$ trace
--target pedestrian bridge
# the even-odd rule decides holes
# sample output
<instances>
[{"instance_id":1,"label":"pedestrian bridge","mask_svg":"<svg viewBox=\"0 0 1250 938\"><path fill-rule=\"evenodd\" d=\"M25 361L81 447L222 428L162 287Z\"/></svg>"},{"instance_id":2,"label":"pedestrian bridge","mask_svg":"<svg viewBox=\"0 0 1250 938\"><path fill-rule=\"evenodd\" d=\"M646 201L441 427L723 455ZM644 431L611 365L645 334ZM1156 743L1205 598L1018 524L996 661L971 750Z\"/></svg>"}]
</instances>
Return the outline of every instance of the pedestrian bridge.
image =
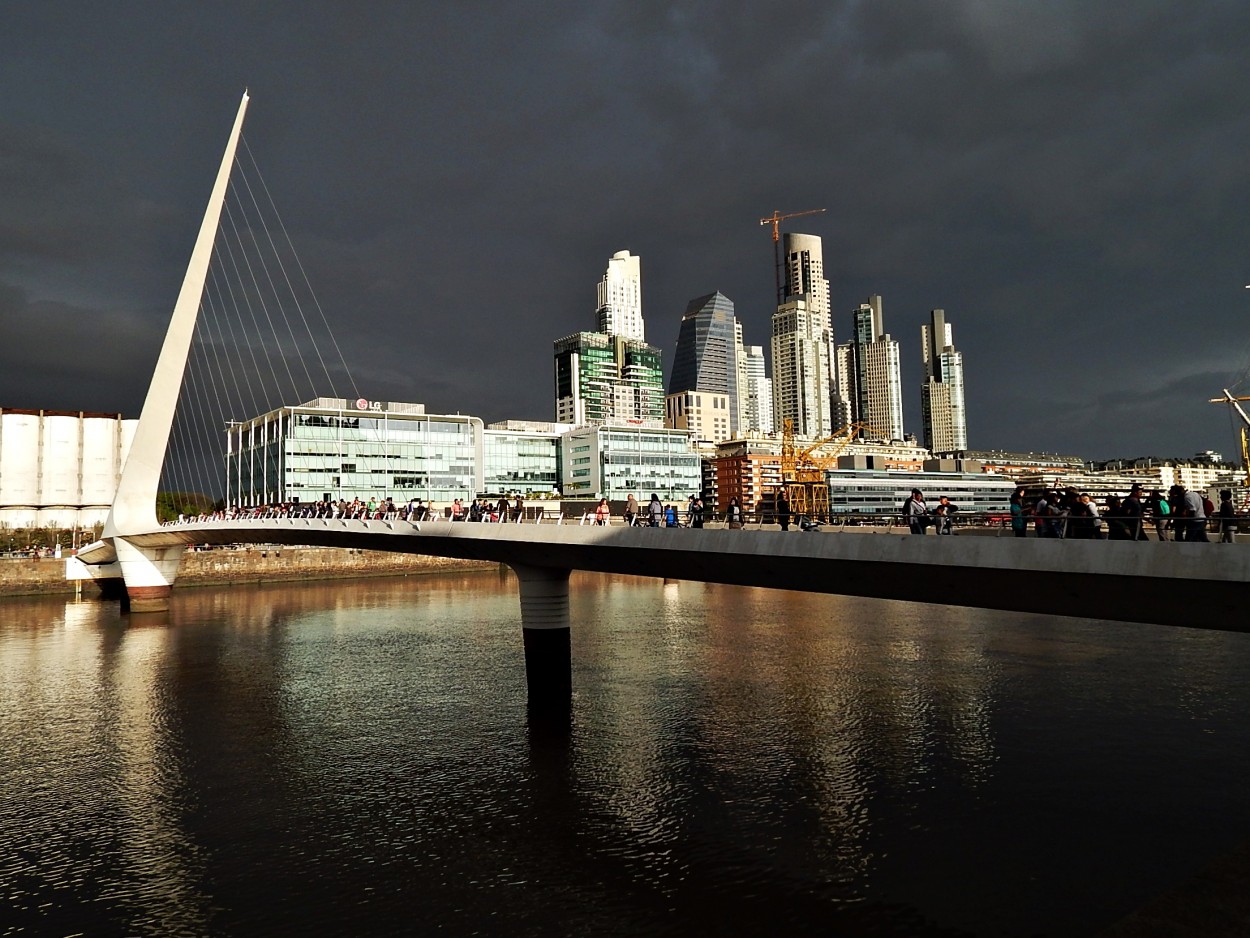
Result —
<instances>
[{"instance_id":1,"label":"pedestrian bridge","mask_svg":"<svg viewBox=\"0 0 1250 938\"><path fill-rule=\"evenodd\" d=\"M976 536L969 533L948 537L905 535L870 527L813 532L542 524L497 524L316 518L275 518L194 522L160 527L125 538L133 547L174 560L187 546L262 543L367 549L502 563L526 572L547 571L546 579L566 577L571 569L1058 615L1236 631L1250 630L1242 613L1250 596L1250 552L1245 545L1172 542L1095 541ZM99 576L122 576L118 553L111 543L98 542L81 550L77 559Z\"/></svg>"},{"instance_id":2,"label":"pedestrian bridge","mask_svg":"<svg viewBox=\"0 0 1250 938\"><path fill-rule=\"evenodd\" d=\"M490 524L299 518L216 520L162 527L155 508L181 390L187 385L189 353L205 297L205 285L247 103L244 94L174 309L101 540L82 549L70 565L72 575L124 582L130 612L166 609L183 551L189 546L246 543L324 546L402 552L508 564L518 575L530 698L569 699L570 670L568 578L573 569L1038 613L1242 631L1250 576L1250 551L1240 545L892 535L875 529L812 532L606 527L550 524Z\"/></svg>"}]
</instances>

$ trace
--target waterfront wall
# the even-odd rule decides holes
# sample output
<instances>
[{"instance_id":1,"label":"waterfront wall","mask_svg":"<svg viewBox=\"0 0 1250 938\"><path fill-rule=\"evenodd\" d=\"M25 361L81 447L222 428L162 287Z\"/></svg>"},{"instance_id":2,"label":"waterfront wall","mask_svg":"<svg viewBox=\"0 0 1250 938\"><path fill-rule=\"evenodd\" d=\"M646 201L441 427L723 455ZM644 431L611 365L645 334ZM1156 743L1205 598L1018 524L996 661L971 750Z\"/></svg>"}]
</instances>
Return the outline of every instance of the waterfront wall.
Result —
<instances>
[{"instance_id":1,"label":"waterfront wall","mask_svg":"<svg viewBox=\"0 0 1250 938\"><path fill-rule=\"evenodd\" d=\"M496 563L387 552L336 548L286 547L253 549L219 549L184 552L176 586L212 585L282 581L407 575L478 569L495 569ZM74 593L75 583L65 580L65 560L0 559L0 595ZM95 590L88 582L82 589Z\"/></svg>"}]
</instances>

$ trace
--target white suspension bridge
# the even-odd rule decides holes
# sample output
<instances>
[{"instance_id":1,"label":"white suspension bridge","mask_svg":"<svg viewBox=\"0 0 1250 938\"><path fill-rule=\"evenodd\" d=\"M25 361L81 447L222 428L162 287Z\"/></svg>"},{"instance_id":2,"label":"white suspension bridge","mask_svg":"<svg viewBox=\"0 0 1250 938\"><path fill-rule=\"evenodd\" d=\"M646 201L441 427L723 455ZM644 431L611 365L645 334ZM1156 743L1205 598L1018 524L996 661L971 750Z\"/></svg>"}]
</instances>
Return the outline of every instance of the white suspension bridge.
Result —
<instances>
[{"instance_id":1,"label":"white suspension bridge","mask_svg":"<svg viewBox=\"0 0 1250 938\"><path fill-rule=\"evenodd\" d=\"M1250 552L1244 546L968 537L938 537L526 524L455 524L343 518L226 518L162 527L156 509L159 490L225 491L224 465L214 454L220 428L243 413L260 414L266 394L316 398L311 359L336 398L335 374L360 397L336 342L329 338L338 357L330 365L317 346L314 329L330 329L297 261L280 221L281 240L260 236L262 208L276 209L263 182L231 182L248 101L243 95L157 363L102 539L77 552L83 574L99 580L121 580L131 614L167 609L184 549L194 545L266 543L371 549L503 563L516 571L530 700L567 700L571 688L569 574L574 569L1155 624L1246 631ZM299 390L301 371L310 393ZM223 212L228 192L236 197Z\"/></svg>"}]
</instances>

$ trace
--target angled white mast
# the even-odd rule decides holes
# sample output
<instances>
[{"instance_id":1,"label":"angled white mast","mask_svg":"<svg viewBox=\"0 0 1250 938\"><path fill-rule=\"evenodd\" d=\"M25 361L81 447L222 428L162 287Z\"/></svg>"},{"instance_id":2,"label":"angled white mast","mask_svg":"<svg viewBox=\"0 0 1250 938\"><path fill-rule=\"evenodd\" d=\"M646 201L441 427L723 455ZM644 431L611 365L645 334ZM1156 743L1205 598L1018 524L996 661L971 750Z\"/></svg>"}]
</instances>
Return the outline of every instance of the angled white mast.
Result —
<instances>
[{"instance_id":1,"label":"angled white mast","mask_svg":"<svg viewBox=\"0 0 1250 938\"><path fill-rule=\"evenodd\" d=\"M103 538L154 530L158 526L155 504L163 464L213 248L222 208L249 97L245 90L242 98L156 366L121 477L113 505L103 530Z\"/></svg>"}]
</instances>

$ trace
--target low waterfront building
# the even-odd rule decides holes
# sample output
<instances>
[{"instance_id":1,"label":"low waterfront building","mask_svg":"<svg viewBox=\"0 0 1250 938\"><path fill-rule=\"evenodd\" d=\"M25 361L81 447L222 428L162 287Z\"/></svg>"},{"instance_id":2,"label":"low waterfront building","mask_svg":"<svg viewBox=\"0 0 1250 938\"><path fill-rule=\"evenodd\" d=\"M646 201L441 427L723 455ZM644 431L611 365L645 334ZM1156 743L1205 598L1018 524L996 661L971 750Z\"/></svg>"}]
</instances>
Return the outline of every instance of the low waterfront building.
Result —
<instances>
[{"instance_id":1,"label":"low waterfront building","mask_svg":"<svg viewBox=\"0 0 1250 938\"><path fill-rule=\"evenodd\" d=\"M1054 474L1072 471L1081 471L1086 463L1078 456L1046 453L1018 452L995 450L960 450L948 455L953 458L979 463L983 473L1006 475L1012 477L1027 473L1043 473Z\"/></svg>"},{"instance_id":2,"label":"low waterfront building","mask_svg":"<svg viewBox=\"0 0 1250 938\"><path fill-rule=\"evenodd\" d=\"M581 427L569 431L561 437L562 492L567 499L608 497L612 501L625 499L630 494L645 502L654 492L665 502L682 502L701 490L703 482L700 456L692 447L689 433L682 430L628 424Z\"/></svg>"},{"instance_id":3,"label":"low waterfront building","mask_svg":"<svg viewBox=\"0 0 1250 938\"><path fill-rule=\"evenodd\" d=\"M1102 464L1109 468L1071 472L1025 473L1017 477L1018 483L1026 487L1029 497L1035 497L1045 490L1060 490L1070 487L1089 494L1099 501L1109 495L1125 496L1134 484L1140 485L1148 492L1156 490L1166 494L1173 485L1180 485L1189 490L1205 493L1212 489L1238 487L1241 478L1232 466L1216 466L1198 463L1177 464L1166 461L1140 460L1135 463L1118 461Z\"/></svg>"},{"instance_id":4,"label":"low waterfront building","mask_svg":"<svg viewBox=\"0 0 1250 938\"><path fill-rule=\"evenodd\" d=\"M560 436L572 429L571 425L545 422L507 420L488 425L483 432L483 488L479 494L494 496L517 493L529 496L554 494L560 491L561 480L560 463Z\"/></svg>"},{"instance_id":5,"label":"low waterfront building","mask_svg":"<svg viewBox=\"0 0 1250 938\"><path fill-rule=\"evenodd\" d=\"M918 472L923 470L926 462L931 459L931 451L910 439L888 442L856 440L838 447L838 463L840 468L869 469L889 469ZM823 451L817 450L818 455Z\"/></svg>"},{"instance_id":6,"label":"low waterfront building","mask_svg":"<svg viewBox=\"0 0 1250 938\"><path fill-rule=\"evenodd\" d=\"M226 457L227 503L240 505L393 497L397 503L416 498L437 503L474 497L483 487L484 426L481 418L464 415L431 415L421 404L320 398L300 405L282 407L228 428Z\"/></svg>"},{"instance_id":7,"label":"low waterfront building","mask_svg":"<svg viewBox=\"0 0 1250 938\"><path fill-rule=\"evenodd\" d=\"M1145 488L1158 488L1165 492L1173 485L1179 484L1189 490L1204 491L1211 487L1238 485L1243 476L1237 472L1237 467L1223 462L1217 452L1199 454L1190 460L1160 459L1156 457L1142 457L1131 460L1114 460L1092 464L1092 471L1098 473L1117 473L1138 478Z\"/></svg>"},{"instance_id":8,"label":"low waterfront building","mask_svg":"<svg viewBox=\"0 0 1250 938\"><path fill-rule=\"evenodd\" d=\"M138 422L115 414L81 411L0 408L0 526L15 528L48 527L62 529L89 528L107 519Z\"/></svg>"},{"instance_id":9,"label":"low waterfront building","mask_svg":"<svg viewBox=\"0 0 1250 938\"><path fill-rule=\"evenodd\" d=\"M921 490L929 507L935 506L941 496L947 496L960 512L1005 513L1009 510L1010 497L1017 487L1010 479L973 472L920 472L881 470L840 469L826 470L826 480L829 490L830 514L845 515L896 516L900 514L902 504L914 488Z\"/></svg>"}]
</instances>

